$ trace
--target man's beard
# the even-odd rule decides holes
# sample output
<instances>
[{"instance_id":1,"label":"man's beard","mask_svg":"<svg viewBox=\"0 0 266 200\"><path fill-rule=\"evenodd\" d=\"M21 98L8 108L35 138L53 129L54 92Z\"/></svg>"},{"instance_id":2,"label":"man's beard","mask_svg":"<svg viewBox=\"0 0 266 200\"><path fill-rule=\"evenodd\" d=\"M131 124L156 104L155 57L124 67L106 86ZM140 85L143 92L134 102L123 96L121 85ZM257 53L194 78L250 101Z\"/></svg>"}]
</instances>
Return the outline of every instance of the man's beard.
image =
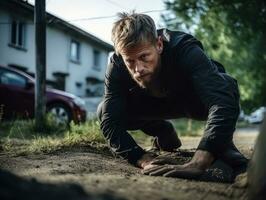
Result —
<instances>
[{"instance_id":1,"label":"man's beard","mask_svg":"<svg viewBox=\"0 0 266 200\"><path fill-rule=\"evenodd\" d=\"M142 80L144 81L140 80L137 80L137 79L133 77L133 78L135 81L141 88L146 89L150 88L152 84L153 80L152 76L151 79L148 81Z\"/></svg>"},{"instance_id":2,"label":"man's beard","mask_svg":"<svg viewBox=\"0 0 266 200\"><path fill-rule=\"evenodd\" d=\"M145 76L144 79L138 80L138 79L134 77L134 75L130 73L135 82L142 88L145 89L149 90L154 88L155 84L156 86L159 80L158 79L161 67L162 66L158 65L153 72L148 75L149 77L150 75L149 80L145 80Z\"/></svg>"}]
</instances>

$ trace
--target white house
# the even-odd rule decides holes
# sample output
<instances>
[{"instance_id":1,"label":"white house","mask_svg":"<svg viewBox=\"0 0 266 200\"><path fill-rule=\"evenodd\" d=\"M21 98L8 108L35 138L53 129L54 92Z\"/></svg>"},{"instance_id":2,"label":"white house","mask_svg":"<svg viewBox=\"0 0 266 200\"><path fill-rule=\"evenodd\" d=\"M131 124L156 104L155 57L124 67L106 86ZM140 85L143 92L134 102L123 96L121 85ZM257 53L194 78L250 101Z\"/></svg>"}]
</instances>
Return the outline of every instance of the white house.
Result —
<instances>
[{"instance_id":1,"label":"white house","mask_svg":"<svg viewBox=\"0 0 266 200\"><path fill-rule=\"evenodd\" d=\"M100 96L103 92L103 83L105 71L107 65L109 52L113 50L112 45L103 41L87 32L51 14L47 13L47 29L46 38L47 54L46 69L47 85L69 92L81 97L92 96ZM21 0L0 0L0 65L13 67L24 71L30 74L34 75L35 71L35 47L34 14L34 7L26 2Z\"/></svg>"}]
</instances>

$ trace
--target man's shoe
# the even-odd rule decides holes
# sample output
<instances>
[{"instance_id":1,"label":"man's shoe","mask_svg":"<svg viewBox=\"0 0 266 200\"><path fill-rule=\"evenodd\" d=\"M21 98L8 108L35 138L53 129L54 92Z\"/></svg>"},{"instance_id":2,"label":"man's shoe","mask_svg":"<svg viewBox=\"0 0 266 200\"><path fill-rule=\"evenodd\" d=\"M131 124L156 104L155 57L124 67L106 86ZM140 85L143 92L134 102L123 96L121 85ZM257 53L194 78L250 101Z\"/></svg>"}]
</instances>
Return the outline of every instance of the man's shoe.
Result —
<instances>
[{"instance_id":1,"label":"man's shoe","mask_svg":"<svg viewBox=\"0 0 266 200\"><path fill-rule=\"evenodd\" d=\"M158 150L158 151L162 150L165 151L172 152L179 148L182 144L180 139L176 136L175 138L171 140L171 138L161 138L155 137L152 143L152 149L154 150Z\"/></svg>"}]
</instances>

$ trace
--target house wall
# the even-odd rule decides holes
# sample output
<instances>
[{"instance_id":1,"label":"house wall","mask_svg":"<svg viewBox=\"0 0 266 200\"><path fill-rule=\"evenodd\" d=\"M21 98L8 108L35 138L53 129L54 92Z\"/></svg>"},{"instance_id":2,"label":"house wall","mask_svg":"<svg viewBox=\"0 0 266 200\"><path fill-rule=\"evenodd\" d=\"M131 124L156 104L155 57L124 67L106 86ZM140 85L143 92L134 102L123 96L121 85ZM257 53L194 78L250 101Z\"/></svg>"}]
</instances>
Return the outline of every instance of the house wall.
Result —
<instances>
[{"instance_id":1,"label":"house wall","mask_svg":"<svg viewBox=\"0 0 266 200\"><path fill-rule=\"evenodd\" d=\"M79 96L86 96L86 90L88 86L86 80L87 77L93 77L103 81L108 59L108 52L96 45L92 44L84 38L79 38L76 34L74 35L67 31L63 31L55 26L47 26L47 55L46 69L47 73L46 76L48 80L56 80L56 77L52 74L55 72L67 73L65 87L66 91ZM15 17L22 19L26 22L25 46L25 50L17 49L9 45L11 32L10 28L11 24L0 24L0 65L6 66L11 64L26 67L29 72L35 72L35 38L33 21L30 19L26 19L17 12L15 16L2 8L0 8L0 22L11 22L12 18ZM80 42L80 63L75 63L70 60L70 45L72 38ZM100 52L100 71L93 69L93 50L96 49Z\"/></svg>"},{"instance_id":2,"label":"house wall","mask_svg":"<svg viewBox=\"0 0 266 200\"><path fill-rule=\"evenodd\" d=\"M46 52L47 60L46 64L47 68L47 78L49 79L53 79L54 77L52 73L55 72L63 72L67 73L68 71L68 55L69 47L68 40L69 36L63 32L61 32L55 29L48 27L47 26L46 44L47 42L46 48Z\"/></svg>"}]
</instances>

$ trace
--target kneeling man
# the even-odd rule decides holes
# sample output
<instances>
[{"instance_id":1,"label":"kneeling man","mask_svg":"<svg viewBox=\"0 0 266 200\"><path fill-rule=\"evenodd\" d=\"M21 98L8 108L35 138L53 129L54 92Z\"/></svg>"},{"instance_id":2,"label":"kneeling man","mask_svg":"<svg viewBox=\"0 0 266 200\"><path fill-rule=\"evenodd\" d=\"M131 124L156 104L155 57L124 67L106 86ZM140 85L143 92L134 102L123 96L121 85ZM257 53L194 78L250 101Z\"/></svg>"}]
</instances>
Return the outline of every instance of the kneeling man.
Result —
<instances>
[{"instance_id":1,"label":"kneeling man","mask_svg":"<svg viewBox=\"0 0 266 200\"><path fill-rule=\"evenodd\" d=\"M183 32L169 30L165 29L157 30L153 21L148 15L131 13L119 13L120 18L115 23L112 30L112 39L114 43L115 52L112 56L106 72L104 101L98 106L98 113L101 129L112 151L125 159L130 163L144 169L144 173L152 175L159 175L181 177L197 178L217 159L221 159L233 168L235 176L245 171L247 166L247 160L237 149L233 143L232 139L239 113L239 94L237 82L227 74L221 64L207 57L200 42L192 36ZM164 165L168 163L156 162L156 155L144 151L131 137L127 130L140 130L149 135L156 137L156 145L162 150L171 152L180 147L181 143L172 124L166 120L185 117L200 120L207 120L204 134L191 161L183 165Z\"/></svg>"}]
</instances>

